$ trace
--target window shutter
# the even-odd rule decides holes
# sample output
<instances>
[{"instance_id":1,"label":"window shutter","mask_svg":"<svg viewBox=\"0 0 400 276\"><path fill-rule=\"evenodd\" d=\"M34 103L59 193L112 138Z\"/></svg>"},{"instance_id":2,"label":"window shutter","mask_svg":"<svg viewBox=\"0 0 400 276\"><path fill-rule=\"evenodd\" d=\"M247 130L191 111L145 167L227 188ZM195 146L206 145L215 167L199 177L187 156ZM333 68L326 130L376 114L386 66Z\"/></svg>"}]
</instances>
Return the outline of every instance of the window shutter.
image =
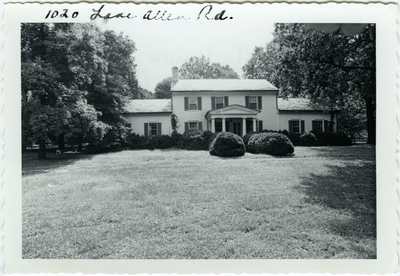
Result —
<instances>
[{"instance_id":1,"label":"window shutter","mask_svg":"<svg viewBox=\"0 0 400 276\"><path fill-rule=\"evenodd\" d=\"M185 97L184 100L184 110L187 111L188 109L188 97Z\"/></svg>"},{"instance_id":2,"label":"window shutter","mask_svg":"<svg viewBox=\"0 0 400 276\"><path fill-rule=\"evenodd\" d=\"M161 136L162 132L161 131L161 123L158 123L157 126L157 132L158 136Z\"/></svg>"},{"instance_id":3,"label":"window shutter","mask_svg":"<svg viewBox=\"0 0 400 276\"><path fill-rule=\"evenodd\" d=\"M148 123L144 123L144 136L147 137L148 135Z\"/></svg>"},{"instance_id":4,"label":"window shutter","mask_svg":"<svg viewBox=\"0 0 400 276\"><path fill-rule=\"evenodd\" d=\"M199 130L203 130L202 127L202 122L198 122L198 128Z\"/></svg>"},{"instance_id":5,"label":"window shutter","mask_svg":"<svg viewBox=\"0 0 400 276\"><path fill-rule=\"evenodd\" d=\"M263 129L263 121L261 120L259 120L259 130L257 131L262 131Z\"/></svg>"},{"instance_id":6,"label":"window shutter","mask_svg":"<svg viewBox=\"0 0 400 276\"><path fill-rule=\"evenodd\" d=\"M245 105L248 109L249 107L249 96L245 96Z\"/></svg>"},{"instance_id":7,"label":"window shutter","mask_svg":"<svg viewBox=\"0 0 400 276\"><path fill-rule=\"evenodd\" d=\"M228 96L225 96L224 99L224 104L225 102L224 106L228 106L229 104L229 100Z\"/></svg>"},{"instance_id":8,"label":"window shutter","mask_svg":"<svg viewBox=\"0 0 400 276\"><path fill-rule=\"evenodd\" d=\"M313 120L312 123L312 130L315 131L316 131L316 121Z\"/></svg>"},{"instance_id":9,"label":"window shutter","mask_svg":"<svg viewBox=\"0 0 400 276\"><path fill-rule=\"evenodd\" d=\"M202 100L201 102L202 98L200 97L198 97L198 110L200 110L201 112L202 108Z\"/></svg>"},{"instance_id":10,"label":"window shutter","mask_svg":"<svg viewBox=\"0 0 400 276\"><path fill-rule=\"evenodd\" d=\"M189 127L188 126L188 122L185 122L185 131L187 131Z\"/></svg>"},{"instance_id":11,"label":"window shutter","mask_svg":"<svg viewBox=\"0 0 400 276\"><path fill-rule=\"evenodd\" d=\"M215 104L215 97L211 97L212 110L216 109Z\"/></svg>"},{"instance_id":12,"label":"window shutter","mask_svg":"<svg viewBox=\"0 0 400 276\"><path fill-rule=\"evenodd\" d=\"M305 121L303 120L301 120L301 133L304 133L305 131Z\"/></svg>"},{"instance_id":13,"label":"window shutter","mask_svg":"<svg viewBox=\"0 0 400 276\"><path fill-rule=\"evenodd\" d=\"M258 96L258 109L260 109L261 111L262 107L262 97L260 96Z\"/></svg>"},{"instance_id":14,"label":"window shutter","mask_svg":"<svg viewBox=\"0 0 400 276\"><path fill-rule=\"evenodd\" d=\"M326 120L324 122L324 130L323 131L325 132L329 132L329 122L330 121Z\"/></svg>"},{"instance_id":15,"label":"window shutter","mask_svg":"<svg viewBox=\"0 0 400 276\"><path fill-rule=\"evenodd\" d=\"M293 131L293 122L291 121L289 121L289 133L292 133Z\"/></svg>"}]
</instances>

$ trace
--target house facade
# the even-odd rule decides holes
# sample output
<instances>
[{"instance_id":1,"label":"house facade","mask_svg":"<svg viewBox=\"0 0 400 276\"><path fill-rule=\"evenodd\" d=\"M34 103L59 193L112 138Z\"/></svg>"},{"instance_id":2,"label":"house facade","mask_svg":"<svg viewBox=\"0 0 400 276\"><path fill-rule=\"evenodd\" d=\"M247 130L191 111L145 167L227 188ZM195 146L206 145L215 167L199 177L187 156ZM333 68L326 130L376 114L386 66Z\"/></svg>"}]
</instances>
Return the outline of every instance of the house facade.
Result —
<instances>
[{"instance_id":1,"label":"house facade","mask_svg":"<svg viewBox=\"0 0 400 276\"><path fill-rule=\"evenodd\" d=\"M174 79L171 89L172 99L131 100L126 108L127 125L135 133L146 136L153 135L172 134L171 117L173 112L178 118L178 132L182 133L187 130L191 129L208 130L214 132L228 131L243 137L248 131L275 130L287 130L291 132L302 133L312 131L327 131L331 115L324 112L322 108L312 103L308 99L292 98L286 99L278 98L278 89L266 80L250 79L202 79L180 80ZM337 114L333 114L334 129L336 132L337 122Z\"/></svg>"}]
</instances>

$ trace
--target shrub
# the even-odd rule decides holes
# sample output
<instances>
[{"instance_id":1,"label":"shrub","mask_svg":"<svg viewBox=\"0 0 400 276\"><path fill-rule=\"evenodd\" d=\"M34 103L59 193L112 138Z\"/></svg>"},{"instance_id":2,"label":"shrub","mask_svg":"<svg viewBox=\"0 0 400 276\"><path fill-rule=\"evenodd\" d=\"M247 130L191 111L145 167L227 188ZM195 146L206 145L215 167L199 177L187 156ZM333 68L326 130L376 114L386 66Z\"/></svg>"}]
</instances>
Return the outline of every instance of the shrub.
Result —
<instances>
[{"instance_id":1,"label":"shrub","mask_svg":"<svg viewBox=\"0 0 400 276\"><path fill-rule=\"evenodd\" d=\"M286 137L288 137L294 146L300 146L301 144L301 137L300 139L301 134L299 133L292 133L292 132Z\"/></svg>"},{"instance_id":2,"label":"shrub","mask_svg":"<svg viewBox=\"0 0 400 276\"><path fill-rule=\"evenodd\" d=\"M317 145L317 141L316 137L313 133L309 132L310 133L304 133L300 135L300 144L303 146L315 146Z\"/></svg>"},{"instance_id":3,"label":"shrub","mask_svg":"<svg viewBox=\"0 0 400 276\"><path fill-rule=\"evenodd\" d=\"M316 137L318 146L347 146L352 145L352 139L347 135L343 132L332 133L326 132L315 132L314 134Z\"/></svg>"},{"instance_id":4,"label":"shrub","mask_svg":"<svg viewBox=\"0 0 400 276\"><path fill-rule=\"evenodd\" d=\"M330 135L328 142L328 145L337 146L347 146L352 145L352 139L347 135L343 132L337 132L335 133L329 133Z\"/></svg>"},{"instance_id":5,"label":"shrub","mask_svg":"<svg viewBox=\"0 0 400 276\"><path fill-rule=\"evenodd\" d=\"M243 156L245 153L245 145L241 137L232 133L228 132L220 132L213 141L210 146L209 151L211 155L218 156L226 157Z\"/></svg>"},{"instance_id":6,"label":"shrub","mask_svg":"<svg viewBox=\"0 0 400 276\"><path fill-rule=\"evenodd\" d=\"M260 134L255 134L249 139L247 150L253 153L261 153L280 156L289 155L294 152L294 148L292 143L289 138L282 134L278 133L258 133Z\"/></svg>"},{"instance_id":7,"label":"shrub","mask_svg":"<svg viewBox=\"0 0 400 276\"><path fill-rule=\"evenodd\" d=\"M147 137L145 148L148 149L165 149L174 147L173 140L173 139L171 136L167 135L162 135L160 136L151 136Z\"/></svg>"},{"instance_id":8,"label":"shrub","mask_svg":"<svg viewBox=\"0 0 400 276\"><path fill-rule=\"evenodd\" d=\"M251 132L248 132L245 136L244 134L243 140L246 147L247 149L247 146L248 142L252 135L256 134L258 132L249 131Z\"/></svg>"},{"instance_id":9,"label":"shrub","mask_svg":"<svg viewBox=\"0 0 400 276\"><path fill-rule=\"evenodd\" d=\"M215 138L215 134L210 131L194 130L187 130L189 131L185 131L182 137L182 147L187 150L208 150L211 143L214 139Z\"/></svg>"}]
</instances>

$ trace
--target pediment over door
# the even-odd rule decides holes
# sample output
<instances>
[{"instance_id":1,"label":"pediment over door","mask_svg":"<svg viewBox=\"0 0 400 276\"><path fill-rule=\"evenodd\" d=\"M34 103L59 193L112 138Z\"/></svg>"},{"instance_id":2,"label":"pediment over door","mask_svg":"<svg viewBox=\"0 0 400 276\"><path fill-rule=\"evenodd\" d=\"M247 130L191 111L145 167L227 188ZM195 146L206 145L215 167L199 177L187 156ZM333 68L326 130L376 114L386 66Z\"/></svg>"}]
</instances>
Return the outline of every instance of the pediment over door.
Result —
<instances>
[{"instance_id":1,"label":"pediment over door","mask_svg":"<svg viewBox=\"0 0 400 276\"><path fill-rule=\"evenodd\" d=\"M225 107L213 110L208 111L205 116L207 119L219 117L256 117L259 112L260 114L260 110L251 109L243 106L234 104L235 105L230 105Z\"/></svg>"}]
</instances>

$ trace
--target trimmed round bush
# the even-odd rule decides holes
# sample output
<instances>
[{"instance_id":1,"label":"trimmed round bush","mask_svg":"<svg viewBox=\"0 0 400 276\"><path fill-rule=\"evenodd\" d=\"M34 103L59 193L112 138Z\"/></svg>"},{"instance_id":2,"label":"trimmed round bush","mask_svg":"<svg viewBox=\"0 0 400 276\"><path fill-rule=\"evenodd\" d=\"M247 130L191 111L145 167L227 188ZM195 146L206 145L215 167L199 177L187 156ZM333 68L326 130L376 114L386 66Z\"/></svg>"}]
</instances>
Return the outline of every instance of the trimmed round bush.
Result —
<instances>
[{"instance_id":1,"label":"trimmed round bush","mask_svg":"<svg viewBox=\"0 0 400 276\"><path fill-rule=\"evenodd\" d=\"M309 132L310 133L305 133L301 134L300 139L300 144L303 146L315 146L317 145L317 141L316 137L313 133Z\"/></svg>"},{"instance_id":2,"label":"trimmed round bush","mask_svg":"<svg viewBox=\"0 0 400 276\"><path fill-rule=\"evenodd\" d=\"M213 141L210 146L209 151L211 155L225 157L243 156L245 153L245 145L241 137L232 133L228 132L220 132Z\"/></svg>"},{"instance_id":3,"label":"trimmed round bush","mask_svg":"<svg viewBox=\"0 0 400 276\"><path fill-rule=\"evenodd\" d=\"M280 156L290 155L294 153L294 148L292 143L287 136L279 133L260 133L258 134L254 134L249 140L247 150L252 153L259 153Z\"/></svg>"},{"instance_id":4,"label":"trimmed round bush","mask_svg":"<svg viewBox=\"0 0 400 276\"><path fill-rule=\"evenodd\" d=\"M248 142L252 135L256 134L257 132L250 131L245 135L243 136L243 140L246 147L247 147Z\"/></svg>"}]
</instances>

